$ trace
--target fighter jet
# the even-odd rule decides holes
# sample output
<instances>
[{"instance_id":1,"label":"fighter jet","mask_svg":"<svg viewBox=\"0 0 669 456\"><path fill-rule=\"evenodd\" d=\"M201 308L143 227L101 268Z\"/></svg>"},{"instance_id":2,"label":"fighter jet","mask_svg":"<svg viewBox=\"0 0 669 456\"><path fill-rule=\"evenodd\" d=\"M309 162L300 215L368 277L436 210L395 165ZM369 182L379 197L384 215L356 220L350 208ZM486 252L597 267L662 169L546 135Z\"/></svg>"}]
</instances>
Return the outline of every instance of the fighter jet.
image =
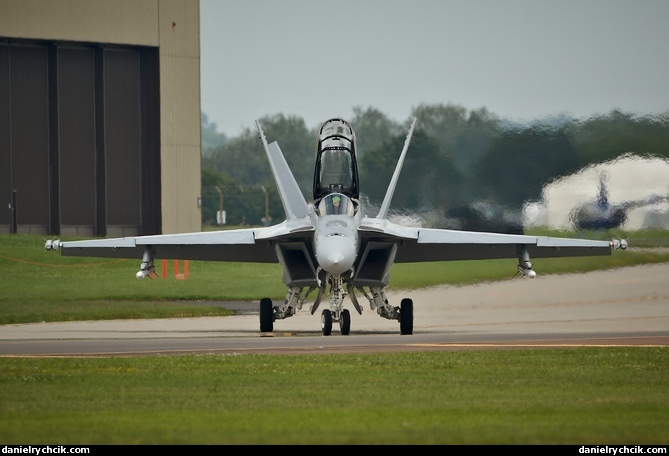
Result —
<instances>
[{"instance_id":1,"label":"fighter jet","mask_svg":"<svg viewBox=\"0 0 669 456\"><path fill-rule=\"evenodd\" d=\"M664 197L657 195L652 195L645 199L622 202L618 204L611 204L606 183L607 175L602 172L600 179L598 193L596 200L587 202L573 209L570 214L570 219L573 225L576 230L606 230L620 227L627 219L628 211L635 208L658 203L662 201L666 201L668 197Z\"/></svg>"},{"instance_id":2,"label":"fighter jet","mask_svg":"<svg viewBox=\"0 0 669 456\"><path fill-rule=\"evenodd\" d=\"M318 131L312 202L306 201L277 143L268 143L260 123L256 122L260 140L269 160L286 216L284 221L274 226L222 231L86 240L67 242L47 241L46 250L60 250L62 255L131 258L143 258L136 278L150 277L155 272L155 258L213 261L279 263L283 271L283 281L288 290L283 302L274 303L268 298L261 299L259 305L260 332L273 332L275 322L293 316L302 309L312 292L317 293L308 309L313 315L322 303L327 302L320 314L322 335L331 335L333 324L338 323L342 335L349 335L351 327L351 311L343 306L350 300L357 313L362 314L363 307L358 300L358 294L367 300L371 309L381 317L399 322L400 334L411 335L414 329L414 307L411 298L402 299L399 306L390 303L384 290L390 281L390 270L393 263L404 263L472 259L517 258L517 271L530 278L537 276L529 258L610 255L613 249L627 248L626 241L602 241L409 227L388 221L387 215L416 123L414 118L378 214L366 215L360 197L355 134L350 124L342 119L334 118L324 122Z\"/></svg>"}]
</instances>

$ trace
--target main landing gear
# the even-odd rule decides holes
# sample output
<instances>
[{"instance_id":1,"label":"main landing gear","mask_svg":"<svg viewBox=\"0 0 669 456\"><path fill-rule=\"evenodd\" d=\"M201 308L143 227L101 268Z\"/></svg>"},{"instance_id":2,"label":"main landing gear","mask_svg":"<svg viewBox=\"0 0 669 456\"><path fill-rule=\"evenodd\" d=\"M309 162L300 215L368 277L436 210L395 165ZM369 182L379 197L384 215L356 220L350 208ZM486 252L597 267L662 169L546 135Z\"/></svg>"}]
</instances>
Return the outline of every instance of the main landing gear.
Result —
<instances>
[{"instance_id":1,"label":"main landing gear","mask_svg":"<svg viewBox=\"0 0 669 456\"><path fill-rule=\"evenodd\" d=\"M271 299L267 298L263 298L260 302L259 310L260 322L260 332L273 332L273 325L274 319L273 308Z\"/></svg>"},{"instance_id":2,"label":"main landing gear","mask_svg":"<svg viewBox=\"0 0 669 456\"><path fill-rule=\"evenodd\" d=\"M401 335L413 335L413 300L406 298L401 300L401 305L399 314L400 330Z\"/></svg>"},{"instance_id":3,"label":"main landing gear","mask_svg":"<svg viewBox=\"0 0 669 456\"><path fill-rule=\"evenodd\" d=\"M401 301L400 307L393 307L386 305L377 309L378 314L383 317L389 319L398 320L400 325L400 334L405 335L412 335L414 318L413 307L413 300L406 298ZM351 326L351 317L349 309L343 309L340 311L334 311L330 309L324 309L321 313L321 329L324 336L328 336L332 334L333 324L338 322L341 335L349 335ZM295 308L288 308L284 311L280 308L274 308L271 298L263 298L260 302L259 311L261 332L273 332L273 325L275 320L287 318L295 314Z\"/></svg>"}]
</instances>

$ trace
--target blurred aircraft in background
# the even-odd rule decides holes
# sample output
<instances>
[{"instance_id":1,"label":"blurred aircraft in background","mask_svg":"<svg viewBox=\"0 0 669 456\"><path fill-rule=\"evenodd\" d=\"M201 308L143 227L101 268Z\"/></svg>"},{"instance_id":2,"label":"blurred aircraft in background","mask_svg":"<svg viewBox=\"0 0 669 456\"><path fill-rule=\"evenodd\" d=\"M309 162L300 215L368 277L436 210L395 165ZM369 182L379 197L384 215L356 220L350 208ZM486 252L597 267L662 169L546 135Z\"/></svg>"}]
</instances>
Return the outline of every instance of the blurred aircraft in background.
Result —
<instances>
[{"instance_id":1,"label":"blurred aircraft in background","mask_svg":"<svg viewBox=\"0 0 669 456\"><path fill-rule=\"evenodd\" d=\"M576 230L606 230L620 227L627 219L628 212L632 209L653 204L668 200L667 196L652 195L646 198L638 200L628 201L616 204L612 204L609 200L609 196L606 183L607 179L606 173L601 173L600 176L598 195L596 200L589 201L573 209L570 215L570 219L573 225Z\"/></svg>"}]
</instances>

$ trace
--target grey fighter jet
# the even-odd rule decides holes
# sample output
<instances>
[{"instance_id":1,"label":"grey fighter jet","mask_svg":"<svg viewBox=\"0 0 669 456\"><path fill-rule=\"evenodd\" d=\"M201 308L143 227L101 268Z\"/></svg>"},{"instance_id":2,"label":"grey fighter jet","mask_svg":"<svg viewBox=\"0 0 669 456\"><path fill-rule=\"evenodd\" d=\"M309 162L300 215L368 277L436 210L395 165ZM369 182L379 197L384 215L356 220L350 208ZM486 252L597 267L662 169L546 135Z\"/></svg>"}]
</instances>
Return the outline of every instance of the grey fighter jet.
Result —
<instances>
[{"instance_id":1,"label":"grey fighter jet","mask_svg":"<svg viewBox=\"0 0 669 456\"><path fill-rule=\"evenodd\" d=\"M318 132L312 203L306 201L277 143L268 144L261 125L257 122L259 137L268 157L287 219L274 226L235 230L74 241L70 242L47 241L46 250L60 250L62 255L104 257L143 258L136 278L149 277L155 270L155 258L214 261L280 263L283 270L283 281L288 289L285 299L277 304L266 298L259 300L260 332L272 332L276 321L293 316L300 311L311 292L317 293L309 309L313 315L321 303L326 303L321 313L322 335L331 335L333 324L338 323L342 335L349 335L351 327L351 313L344 307L347 297L360 315L363 310L357 295L366 298L372 311L384 318L398 321L401 335L413 334L414 309L412 299L404 298L397 307L388 301L384 290L389 282L389 271L393 263L505 258L517 258L517 270L530 279L536 275L529 258L610 255L613 249L625 249L626 241L601 241L522 235L408 227L388 221L387 215L417 120L411 124L399 159L379 211L375 216L367 216L361 203L354 130L346 121L336 118L324 122Z\"/></svg>"},{"instance_id":2,"label":"grey fighter jet","mask_svg":"<svg viewBox=\"0 0 669 456\"><path fill-rule=\"evenodd\" d=\"M570 218L576 230L606 230L618 228L626 222L629 211L639 207L647 206L669 200L669 197L654 194L644 199L625 201L614 204L610 203L606 181L608 176L603 172L600 177L598 196L596 200L589 201L573 209L570 214Z\"/></svg>"}]
</instances>

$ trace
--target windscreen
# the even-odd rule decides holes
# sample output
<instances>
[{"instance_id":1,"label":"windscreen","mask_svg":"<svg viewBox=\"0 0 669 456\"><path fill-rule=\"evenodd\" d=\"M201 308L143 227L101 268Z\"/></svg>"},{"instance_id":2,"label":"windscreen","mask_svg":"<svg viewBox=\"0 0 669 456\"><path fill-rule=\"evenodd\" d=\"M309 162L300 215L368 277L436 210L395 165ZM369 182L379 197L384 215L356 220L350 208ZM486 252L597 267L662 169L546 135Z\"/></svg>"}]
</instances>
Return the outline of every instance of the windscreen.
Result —
<instances>
[{"instance_id":1,"label":"windscreen","mask_svg":"<svg viewBox=\"0 0 669 456\"><path fill-rule=\"evenodd\" d=\"M319 204L319 213L321 216L326 215L346 215L353 216L355 211L355 207L351 199L344 195L339 193L333 193L324 197Z\"/></svg>"}]
</instances>

